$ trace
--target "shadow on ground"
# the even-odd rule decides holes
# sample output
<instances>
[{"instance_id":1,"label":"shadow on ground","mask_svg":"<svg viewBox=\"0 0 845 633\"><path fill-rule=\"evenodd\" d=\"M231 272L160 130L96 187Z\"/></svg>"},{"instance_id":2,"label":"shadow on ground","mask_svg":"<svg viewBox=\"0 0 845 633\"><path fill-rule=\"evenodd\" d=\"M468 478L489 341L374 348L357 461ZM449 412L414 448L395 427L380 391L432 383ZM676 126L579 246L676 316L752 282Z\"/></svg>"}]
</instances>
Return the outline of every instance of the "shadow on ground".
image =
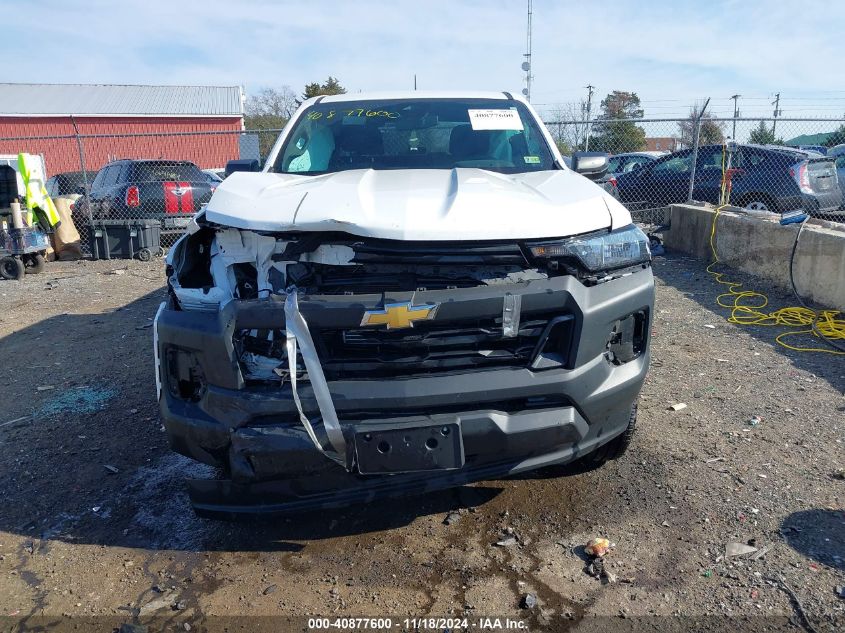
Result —
<instances>
[{"instance_id":1,"label":"shadow on ground","mask_svg":"<svg viewBox=\"0 0 845 633\"><path fill-rule=\"evenodd\" d=\"M786 543L798 552L805 556L841 571L845 571L845 510L813 509L792 513L785 518L781 525L781 533Z\"/></svg>"},{"instance_id":2,"label":"shadow on ground","mask_svg":"<svg viewBox=\"0 0 845 633\"><path fill-rule=\"evenodd\" d=\"M727 287L716 282L714 276L706 271L707 262L676 253L667 253L665 257L655 258L654 266L656 278L664 283L677 289L719 318L723 325L739 328L757 340L772 346L775 351L787 357L795 367L809 372L826 381L838 391L845 392L845 358L831 354L796 352L776 343L775 337L791 328L767 326L734 326L726 322L731 310L719 306L715 301L718 296L727 291ZM785 307L801 305L791 292L774 287L772 283L741 272L726 268L726 279L743 283L743 288L763 292L769 298L769 305L763 310L769 312ZM792 342L814 347L826 348L826 343L810 335L802 335L793 337Z\"/></svg>"},{"instance_id":3,"label":"shadow on ground","mask_svg":"<svg viewBox=\"0 0 845 633\"><path fill-rule=\"evenodd\" d=\"M0 530L43 542L51 540L153 549L258 551L299 550L301 546L290 541L323 539L359 533L384 531L406 525L417 517L485 504L501 492L501 487L465 487L397 501L376 502L353 510L302 513L294 519L272 518L235 524L198 518L192 513L183 482L186 477L214 477L214 469L170 452L156 406L152 351L152 318L164 294L158 290L120 308L93 314L65 314L47 318L0 340L0 358L35 359L15 367L12 379L0 384L0 402L4 403L0 426L0 445L8 455L0 464Z\"/></svg>"},{"instance_id":4,"label":"shadow on ground","mask_svg":"<svg viewBox=\"0 0 845 633\"><path fill-rule=\"evenodd\" d=\"M343 510L315 511L288 518L272 517L235 523L199 518L191 510L183 479L215 477L214 469L170 452L155 400L151 320L165 293L161 289L119 308L95 314L66 314L48 318L0 340L0 357L39 359L16 369L15 379L0 385L0 401L7 403L0 425L0 444L9 456L0 462L0 531L20 535L37 550L53 541L155 550L198 551L298 551L304 546L299 542L386 531L408 525L417 518L486 505L496 517L510 509L531 516L563 507L575 517L588 497L582 491L591 485L580 477L558 479L568 471L558 468L397 500L385 500ZM502 495L510 506L494 502L506 488L518 485L519 480L532 480L532 495ZM652 474L662 480L666 475L660 470Z\"/></svg>"}]
</instances>

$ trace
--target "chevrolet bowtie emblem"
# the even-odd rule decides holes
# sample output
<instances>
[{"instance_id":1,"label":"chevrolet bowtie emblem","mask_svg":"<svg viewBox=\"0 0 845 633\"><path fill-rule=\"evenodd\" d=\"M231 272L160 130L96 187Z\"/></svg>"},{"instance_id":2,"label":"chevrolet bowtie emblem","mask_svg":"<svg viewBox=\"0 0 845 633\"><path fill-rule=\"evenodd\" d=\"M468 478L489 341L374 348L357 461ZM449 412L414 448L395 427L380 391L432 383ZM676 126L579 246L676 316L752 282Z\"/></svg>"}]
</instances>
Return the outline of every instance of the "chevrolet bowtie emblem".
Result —
<instances>
[{"instance_id":1,"label":"chevrolet bowtie emblem","mask_svg":"<svg viewBox=\"0 0 845 633\"><path fill-rule=\"evenodd\" d=\"M433 319L439 304L431 304L416 306L412 306L410 302L404 303L385 304L384 309L365 311L361 322L361 326L387 325L387 329L396 329L413 327L413 322L421 320Z\"/></svg>"}]
</instances>

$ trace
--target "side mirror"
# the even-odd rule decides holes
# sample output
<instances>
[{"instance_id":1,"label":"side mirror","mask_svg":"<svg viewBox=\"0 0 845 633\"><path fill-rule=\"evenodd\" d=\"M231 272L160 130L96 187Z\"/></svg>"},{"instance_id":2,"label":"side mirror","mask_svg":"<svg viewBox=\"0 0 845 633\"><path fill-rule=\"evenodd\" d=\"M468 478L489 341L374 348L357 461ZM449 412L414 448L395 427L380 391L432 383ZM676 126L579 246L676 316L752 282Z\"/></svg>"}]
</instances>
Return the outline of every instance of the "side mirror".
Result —
<instances>
[{"instance_id":1,"label":"side mirror","mask_svg":"<svg viewBox=\"0 0 845 633\"><path fill-rule=\"evenodd\" d=\"M226 177L235 172L258 172L260 169L260 165L258 159L237 159L228 161L226 165L225 172Z\"/></svg>"},{"instance_id":2,"label":"side mirror","mask_svg":"<svg viewBox=\"0 0 845 633\"><path fill-rule=\"evenodd\" d=\"M609 164L609 154L601 152L577 152L572 154L572 170L592 180L597 180L606 174Z\"/></svg>"}]
</instances>

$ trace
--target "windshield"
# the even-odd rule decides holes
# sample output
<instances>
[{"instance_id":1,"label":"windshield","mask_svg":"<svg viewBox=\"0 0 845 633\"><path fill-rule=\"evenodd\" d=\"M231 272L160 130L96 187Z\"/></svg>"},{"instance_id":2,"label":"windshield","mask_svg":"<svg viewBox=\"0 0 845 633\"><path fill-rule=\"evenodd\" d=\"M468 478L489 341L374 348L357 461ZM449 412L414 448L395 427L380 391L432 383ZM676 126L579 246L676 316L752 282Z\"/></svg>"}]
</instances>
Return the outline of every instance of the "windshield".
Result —
<instances>
[{"instance_id":1,"label":"windshield","mask_svg":"<svg viewBox=\"0 0 845 633\"><path fill-rule=\"evenodd\" d=\"M311 175L357 169L450 169L458 167L471 167L506 173L515 173L555 169L553 158L534 118L523 104L514 100L404 99L389 101L349 101L313 105L302 113L281 149L272 168L274 172Z\"/></svg>"},{"instance_id":2,"label":"windshield","mask_svg":"<svg viewBox=\"0 0 845 633\"><path fill-rule=\"evenodd\" d=\"M157 181L185 181L202 182L206 180L205 176L196 166L191 163L144 162L134 164L133 180L140 182Z\"/></svg>"}]
</instances>

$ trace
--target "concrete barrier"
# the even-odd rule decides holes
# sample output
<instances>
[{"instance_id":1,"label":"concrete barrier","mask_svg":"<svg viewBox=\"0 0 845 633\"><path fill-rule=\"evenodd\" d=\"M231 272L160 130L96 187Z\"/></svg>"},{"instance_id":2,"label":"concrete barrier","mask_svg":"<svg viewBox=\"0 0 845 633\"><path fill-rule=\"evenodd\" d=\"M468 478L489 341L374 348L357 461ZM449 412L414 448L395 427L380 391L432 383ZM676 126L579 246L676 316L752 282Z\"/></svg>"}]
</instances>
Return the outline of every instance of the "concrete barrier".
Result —
<instances>
[{"instance_id":1,"label":"concrete barrier","mask_svg":"<svg viewBox=\"0 0 845 633\"><path fill-rule=\"evenodd\" d=\"M726 265L769 280L784 288L790 289L789 261L798 228L797 224L780 226L778 216L771 218L750 215L729 206L719 214L714 241L719 260ZM823 306L835 308L845 312L845 225L812 219L803 228L794 261L794 276L796 288L803 298ZM670 212L671 228L664 233L664 246L669 250L681 251L709 262L713 260L710 244L710 235L716 208L709 205L672 205Z\"/></svg>"}]
</instances>

